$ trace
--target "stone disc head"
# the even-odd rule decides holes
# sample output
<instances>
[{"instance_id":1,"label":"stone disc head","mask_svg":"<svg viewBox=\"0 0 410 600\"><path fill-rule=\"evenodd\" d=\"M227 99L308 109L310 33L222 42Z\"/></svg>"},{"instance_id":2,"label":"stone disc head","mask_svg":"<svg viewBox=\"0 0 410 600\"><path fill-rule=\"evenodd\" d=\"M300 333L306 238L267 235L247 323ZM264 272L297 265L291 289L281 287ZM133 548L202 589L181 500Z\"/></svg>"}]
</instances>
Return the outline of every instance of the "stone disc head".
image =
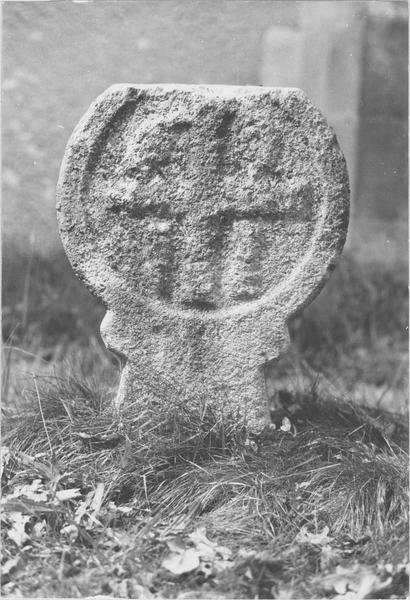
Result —
<instances>
[{"instance_id":1,"label":"stone disc head","mask_svg":"<svg viewBox=\"0 0 410 600\"><path fill-rule=\"evenodd\" d=\"M286 318L309 301L320 289L343 247L348 221L348 181L345 163L334 134L324 119L299 89L215 86L156 86L118 85L110 88L97 99L76 128L67 147L58 185L58 211L61 234L68 255L77 274L109 308L126 299L185 318L199 311L205 320L221 319L233 314L258 312L259 306L281 308Z\"/></svg>"}]
</instances>

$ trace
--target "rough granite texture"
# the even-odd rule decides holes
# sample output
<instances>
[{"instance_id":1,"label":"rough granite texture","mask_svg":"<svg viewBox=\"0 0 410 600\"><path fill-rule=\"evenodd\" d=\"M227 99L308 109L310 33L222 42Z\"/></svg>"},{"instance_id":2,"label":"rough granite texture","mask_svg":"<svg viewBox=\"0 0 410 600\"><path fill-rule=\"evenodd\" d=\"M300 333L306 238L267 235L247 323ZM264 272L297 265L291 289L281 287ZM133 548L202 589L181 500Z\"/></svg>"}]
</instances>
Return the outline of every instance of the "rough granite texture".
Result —
<instances>
[{"instance_id":1,"label":"rough granite texture","mask_svg":"<svg viewBox=\"0 0 410 600\"><path fill-rule=\"evenodd\" d=\"M167 402L206 403L225 415L240 413L251 431L260 431L269 412L264 379L270 363L287 350L289 343L287 320L315 297L334 268L345 241L348 221L349 187L345 163L333 131L300 89L286 88L123 84L112 86L97 99L75 129L68 143L59 178L57 210L62 241L76 274L108 308L100 329L107 347L125 359L116 403L126 411L127 402L139 402L142 410Z\"/></svg>"}]
</instances>

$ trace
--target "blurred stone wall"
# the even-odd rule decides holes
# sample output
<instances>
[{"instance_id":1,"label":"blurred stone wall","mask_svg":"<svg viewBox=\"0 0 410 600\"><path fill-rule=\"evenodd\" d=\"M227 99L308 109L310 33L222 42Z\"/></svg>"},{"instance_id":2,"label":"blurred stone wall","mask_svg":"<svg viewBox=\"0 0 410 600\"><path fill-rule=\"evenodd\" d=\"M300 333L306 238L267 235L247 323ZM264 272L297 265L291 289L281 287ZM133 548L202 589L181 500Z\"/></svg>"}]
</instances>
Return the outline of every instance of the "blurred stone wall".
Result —
<instances>
[{"instance_id":1,"label":"blurred stone wall","mask_svg":"<svg viewBox=\"0 0 410 600\"><path fill-rule=\"evenodd\" d=\"M285 85L301 87L326 116L336 132L348 163L352 194L351 226L348 243L363 260L376 259L391 262L403 262L407 261L408 133L408 19L407 4L399 2L323 2L302 3L296 26L281 24L270 27L265 38L262 80L265 85Z\"/></svg>"},{"instance_id":2,"label":"blurred stone wall","mask_svg":"<svg viewBox=\"0 0 410 600\"><path fill-rule=\"evenodd\" d=\"M65 146L72 129L95 97L114 82L161 82L237 84L295 85L303 88L333 124L347 156L354 191L353 234L367 257L377 250L384 257L388 242L394 247L393 257L406 243L407 154L407 4L400 2L276 2L268 0L150 0L135 0L131 2L6 2L3 6L3 249L5 260L16 248L38 252L50 257L61 250L54 210L56 181ZM375 249L363 243L365 228Z\"/></svg>"}]
</instances>

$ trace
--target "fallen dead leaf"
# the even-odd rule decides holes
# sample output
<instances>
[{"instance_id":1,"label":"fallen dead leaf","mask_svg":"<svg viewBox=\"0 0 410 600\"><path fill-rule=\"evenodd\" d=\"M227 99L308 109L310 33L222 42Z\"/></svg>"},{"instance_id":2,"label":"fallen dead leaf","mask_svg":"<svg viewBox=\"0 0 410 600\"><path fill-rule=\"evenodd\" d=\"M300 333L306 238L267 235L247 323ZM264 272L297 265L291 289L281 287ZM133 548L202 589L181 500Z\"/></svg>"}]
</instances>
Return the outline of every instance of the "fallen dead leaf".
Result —
<instances>
[{"instance_id":1,"label":"fallen dead leaf","mask_svg":"<svg viewBox=\"0 0 410 600\"><path fill-rule=\"evenodd\" d=\"M11 512L7 514L7 519L11 525L7 532L8 537L19 547L23 545L29 538L25 531L25 527L26 523L30 520L30 517L19 512Z\"/></svg>"},{"instance_id":2,"label":"fallen dead leaf","mask_svg":"<svg viewBox=\"0 0 410 600\"><path fill-rule=\"evenodd\" d=\"M200 563L198 552L193 548L188 548L181 553L177 552L173 552L163 561L162 565L164 568L177 575L179 575L193 571L199 567Z\"/></svg>"},{"instance_id":3,"label":"fallen dead leaf","mask_svg":"<svg viewBox=\"0 0 410 600\"><path fill-rule=\"evenodd\" d=\"M336 592L338 596L334 597L346 600L362 600L375 597L374 594L391 584L391 577L384 582L369 566L358 564L346 568L339 565L333 573L321 579L321 587L327 592Z\"/></svg>"},{"instance_id":4,"label":"fallen dead leaf","mask_svg":"<svg viewBox=\"0 0 410 600\"><path fill-rule=\"evenodd\" d=\"M276 597L281 599L279 600L293 600L295 597L294 593L295 593L293 588L291 585L287 585L283 584L279 588L275 589L272 589L272 597Z\"/></svg>"},{"instance_id":5,"label":"fallen dead leaf","mask_svg":"<svg viewBox=\"0 0 410 600\"><path fill-rule=\"evenodd\" d=\"M72 543L75 542L78 536L79 532L78 527L74 524L70 524L65 526L60 530L60 534L67 536Z\"/></svg>"},{"instance_id":6,"label":"fallen dead leaf","mask_svg":"<svg viewBox=\"0 0 410 600\"><path fill-rule=\"evenodd\" d=\"M281 430L285 432L290 432L292 428L292 426L291 422L289 418L285 416L282 420L282 423L280 429Z\"/></svg>"},{"instance_id":7,"label":"fallen dead leaf","mask_svg":"<svg viewBox=\"0 0 410 600\"><path fill-rule=\"evenodd\" d=\"M314 545L324 546L329 544L335 539L328 536L329 531L329 527L325 526L321 532L317 533L309 533L306 527L302 527L294 540L300 543L306 543Z\"/></svg>"},{"instance_id":8,"label":"fallen dead leaf","mask_svg":"<svg viewBox=\"0 0 410 600\"><path fill-rule=\"evenodd\" d=\"M57 491L55 495L57 500L61 502L77 498L81 496L81 492L80 492L79 488L71 488L73 489L69 489Z\"/></svg>"},{"instance_id":9,"label":"fallen dead leaf","mask_svg":"<svg viewBox=\"0 0 410 600\"><path fill-rule=\"evenodd\" d=\"M206 528L202 527L197 529L187 537L194 546L186 548L183 540L179 535L167 541L167 543L170 553L163 562L163 567L175 574L180 574L196 570L206 579L215 573L224 570L230 566L229 560L231 559L232 553L230 549L213 542L206 537Z\"/></svg>"},{"instance_id":10,"label":"fallen dead leaf","mask_svg":"<svg viewBox=\"0 0 410 600\"><path fill-rule=\"evenodd\" d=\"M194 544L201 558L205 560L214 560L217 555L218 555L224 560L231 558L232 554L231 550L228 548L223 546L219 546L218 544L211 541L206 537L206 531L205 526L197 529L191 534L188 537Z\"/></svg>"},{"instance_id":11,"label":"fallen dead leaf","mask_svg":"<svg viewBox=\"0 0 410 600\"><path fill-rule=\"evenodd\" d=\"M101 508L102 503L104 495L104 490L105 488L104 483L98 483L96 487L92 501L90 507L91 512L92 510L92 514L91 516L92 518L96 518Z\"/></svg>"},{"instance_id":12,"label":"fallen dead leaf","mask_svg":"<svg viewBox=\"0 0 410 600\"><path fill-rule=\"evenodd\" d=\"M80 524L82 518L86 515L87 509L92 501L94 494L91 490L87 495L84 501L80 502L75 512L75 520L76 524Z\"/></svg>"},{"instance_id":13,"label":"fallen dead leaf","mask_svg":"<svg viewBox=\"0 0 410 600\"><path fill-rule=\"evenodd\" d=\"M44 519L38 521L33 525L31 533L31 536L35 538L39 538L43 536L45 534L46 528L46 523Z\"/></svg>"},{"instance_id":14,"label":"fallen dead leaf","mask_svg":"<svg viewBox=\"0 0 410 600\"><path fill-rule=\"evenodd\" d=\"M207 538L205 527L199 528L189 535L190 540L193 542L198 553L201 561L198 571L206 579L215 574L224 571L231 566L232 553L230 549L224 546L221 546Z\"/></svg>"},{"instance_id":15,"label":"fallen dead leaf","mask_svg":"<svg viewBox=\"0 0 410 600\"><path fill-rule=\"evenodd\" d=\"M0 472L0 479L1 477L4 469L7 465L11 457L9 448L6 446L1 446L1 451Z\"/></svg>"},{"instance_id":16,"label":"fallen dead leaf","mask_svg":"<svg viewBox=\"0 0 410 600\"><path fill-rule=\"evenodd\" d=\"M20 557L18 556L17 556L6 561L1 567L1 570L2 578L12 572L11 571L15 569L20 561Z\"/></svg>"},{"instance_id":17,"label":"fallen dead leaf","mask_svg":"<svg viewBox=\"0 0 410 600\"><path fill-rule=\"evenodd\" d=\"M47 502L49 496L42 483L41 479L36 479L29 484L15 486L12 493L4 498L4 501L8 501L12 499L21 498L26 498L34 502Z\"/></svg>"}]
</instances>

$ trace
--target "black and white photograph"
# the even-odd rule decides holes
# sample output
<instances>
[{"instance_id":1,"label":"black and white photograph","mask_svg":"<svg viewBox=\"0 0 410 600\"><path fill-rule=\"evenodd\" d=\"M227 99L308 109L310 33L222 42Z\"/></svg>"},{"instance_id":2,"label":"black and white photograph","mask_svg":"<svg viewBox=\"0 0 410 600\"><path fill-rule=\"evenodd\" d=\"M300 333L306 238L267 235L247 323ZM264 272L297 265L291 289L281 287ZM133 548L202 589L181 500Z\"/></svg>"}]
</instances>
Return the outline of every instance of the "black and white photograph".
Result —
<instances>
[{"instance_id":1,"label":"black and white photograph","mask_svg":"<svg viewBox=\"0 0 410 600\"><path fill-rule=\"evenodd\" d=\"M408 2L402 0L3 0L1 64L2 246L1 594L6 598L60 598L337 600L404 599L409 595L408 224Z\"/></svg>"}]
</instances>

